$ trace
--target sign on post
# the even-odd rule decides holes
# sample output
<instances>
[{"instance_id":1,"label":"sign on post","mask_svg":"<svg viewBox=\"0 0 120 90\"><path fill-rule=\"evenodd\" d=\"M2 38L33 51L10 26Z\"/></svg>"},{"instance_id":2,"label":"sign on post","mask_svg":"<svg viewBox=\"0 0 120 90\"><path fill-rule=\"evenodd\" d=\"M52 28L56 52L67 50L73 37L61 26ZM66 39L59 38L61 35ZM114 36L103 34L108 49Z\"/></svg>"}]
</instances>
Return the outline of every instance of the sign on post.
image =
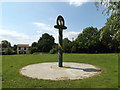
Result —
<instances>
[{"instance_id":1,"label":"sign on post","mask_svg":"<svg viewBox=\"0 0 120 90\"><path fill-rule=\"evenodd\" d=\"M53 27L59 29L59 37L58 50L58 66L60 67L64 66L62 64L63 57L62 53L63 54L62 40L63 36L63 29L67 29L67 27L65 25L64 18L62 16L58 16L57 19L57 25L56 25Z\"/></svg>"}]
</instances>

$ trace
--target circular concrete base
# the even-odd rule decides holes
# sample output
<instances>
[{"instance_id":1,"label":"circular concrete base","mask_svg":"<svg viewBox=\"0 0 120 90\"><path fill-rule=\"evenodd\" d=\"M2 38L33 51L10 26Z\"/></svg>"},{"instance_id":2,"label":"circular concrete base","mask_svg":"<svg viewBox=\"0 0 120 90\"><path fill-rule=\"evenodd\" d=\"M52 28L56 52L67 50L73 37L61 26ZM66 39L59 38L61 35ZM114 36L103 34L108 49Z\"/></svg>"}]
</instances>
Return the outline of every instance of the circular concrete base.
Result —
<instances>
[{"instance_id":1,"label":"circular concrete base","mask_svg":"<svg viewBox=\"0 0 120 90\"><path fill-rule=\"evenodd\" d=\"M98 74L102 71L100 69L94 66L89 64L79 63L67 62L63 62L63 67L58 67L58 62L49 62L45 63L42 63L34 64L23 67L20 71L21 74L28 77L40 79L51 80L69 80L82 79L93 76L94 75Z\"/></svg>"}]
</instances>

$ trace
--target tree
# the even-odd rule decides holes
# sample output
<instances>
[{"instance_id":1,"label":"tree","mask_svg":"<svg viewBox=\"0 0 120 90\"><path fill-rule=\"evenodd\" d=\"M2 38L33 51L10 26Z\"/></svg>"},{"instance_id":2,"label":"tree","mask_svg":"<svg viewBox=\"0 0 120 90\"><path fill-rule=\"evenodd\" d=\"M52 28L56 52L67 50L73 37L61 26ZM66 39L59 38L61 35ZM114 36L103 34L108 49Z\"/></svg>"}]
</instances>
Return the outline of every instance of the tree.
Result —
<instances>
[{"instance_id":1,"label":"tree","mask_svg":"<svg viewBox=\"0 0 120 90\"><path fill-rule=\"evenodd\" d=\"M9 43L7 40L2 40L1 45L2 43L2 48L6 48L11 47L10 41Z\"/></svg>"},{"instance_id":2,"label":"tree","mask_svg":"<svg viewBox=\"0 0 120 90\"><path fill-rule=\"evenodd\" d=\"M71 51L72 46L72 42L67 38L64 38L63 41L63 51L66 53L70 53Z\"/></svg>"},{"instance_id":3,"label":"tree","mask_svg":"<svg viewBox=\"0 0 120 90\"><path fill-rule=\"evenodd\" d=\"M6 48L3 52L5 53L3 54L10 55L14 53L14 50L11 48L10 47Z\"/></svg>"},{"instance_id":4,"label":"tree","mask_svg":"<svg viewBox=\"0 0 120 90\"><path fill-rule=\"evenodd\" d=\"M105 46L109 47L109 49L113 50L110 52L119 52L120 40L119 36L120 36L120 34L118 35L115 35L117 30L111 30L109 26L108 25L104 26L104 27L100 29L100 40Z\"/></svg>"},{"instance_id":5,"label":"tree","mask_svg":"<svg viewBox=\"0 0 120 90\"><path fill-rule=\"evenodd\" d=\"M52 48L52 47L54 44L54 40L55 40L53 36L48 34L49 33L46 33L42 35L43 36L39 38L41 39L39 39L37 45L39 53L40 52L49 52Z\"/></svg>"},{"instance_id":6,"label":"tree","mask_svg":"<svg viewBox=\"0 0 120 90\"><path fill-rule=\"evenodd\" d=\"M54 54L58 52L58 46L59 45L55 44L50 51L50 54Z\"/></svg>"},{"instance_id":7,"label":"tree","mask_svg":"<svg viewBox=\"0 0 120 90\"><path fill-rule=\"evenodd\" d=\"M31 46L32 47L36 47L37 46L37 42L33 42Z\"/></svg>"},{"instance_id":8,"label":"tree","mask_svg":"<svg viewBox=\"0 0 120 90\"><path fill-rule=\"evenodd\" d=\"M76 41L72 41L72 44L71 53L77 53L78 51L78 43Z\"/></svg>"},{"instance_id":9,"label":"tree","mask_svg":"<svg viewBox=\"0 0 120 90\"><path fill-rule=\"evenodd\" d=\"M111 12L111 16L107 19L107 21L105 25L100 31L100 37L101 35L100 39L105 42L109 45L110 49L114 48L115 50L115 52L120 52L120 1L116 2L113 2L112 0L101 0L101 1L100 3L96 2L96 5L98 9L100 4L101 5L107 8L104 10L103 9L103 13L107 14L108 16ZM106 38L106 42L105 40Z\"/></svg>"},{"instance_id":10,"label":"tree","mask_svg":"<svg viewBox=\"0 0 120 90\"><path fill-rule=\"evenodd\" d=\"M120 1L117 2L116 0L116 2L112 0L100 0L100 2L95 2L95 4L97 8L97 11L100 6L104 6L105 8L102 13L104 13L108 15L111 13L111 10L113 14L120 14Z\"/></svg>"},{"instance_id":11,"label":"tree","mask_svg":"<svg viewBox=\"0 0 120 90\"><path fill-rule=\"evenodd\" d=\"M37 42L33 42L30 48L31 54L32 54L36 52L38 52Z\"/></svg>"},{"instance_id":12,"label":"tree","mask_svg":"<svg viewBox=\"0 0 120 90\"><path fill-rule=\"evenodd\" d=\"M79 44L78 45L79 52L86 52L91 53L96 52L96 49L98 45L99 40L99 36L98 29L93 27L88 27L84 29L83 28L83 32L79 34L75 41Z\"/></svg>"},{"instance_id":13,"label":"tree","mask_svg":"<svg viewBox=\"0 0 120 90\"><path fill-rule=\"evenodd\" d=\"M17 54L17 45L15 45L13 46L14 54Z\"/></svg>"},{"instance_id":14,"label":"tree","mask_svg":"<svg viewBox=\"0 0 120 90\"><path fill-rule=\"evenodd\" d=\"M111 0L101 0L100 4L99 2L95 2L95 4L97 8L98 9L100 5L105 7L107 8L103 10L103 14L105 11L105 15L106 13L107 15L111 13L113 13L111 15L107 20L106 25L109 29L110 32L112 32L112 39L116 39L116 40L120 41L120 1L117 2L116 0L116 2Z\"/></svg>"},{"instance_id":15,"label":"tree","mask_svg":"<svg viewBox=\"0 0 120 90\"><path fill-rule=\"evenodd\" d=\"M120 40L120 15L118 15L112 14L107 20L106 25L109 29L109 30L112 34L112 38L113 40L117 39L115 40ZM114 18L117 17L119 18Z\"/></svg>"},{"instance_id":16,"label":"tree","mask_svg":"<svg viewBox=\"0 0 120 90\"><path fill-rule=\"evenodd\" d=\"M31 54L32 54L38 51L38 48L36 47L32 47L30 48Z\"/></svg>"}]
</instances>

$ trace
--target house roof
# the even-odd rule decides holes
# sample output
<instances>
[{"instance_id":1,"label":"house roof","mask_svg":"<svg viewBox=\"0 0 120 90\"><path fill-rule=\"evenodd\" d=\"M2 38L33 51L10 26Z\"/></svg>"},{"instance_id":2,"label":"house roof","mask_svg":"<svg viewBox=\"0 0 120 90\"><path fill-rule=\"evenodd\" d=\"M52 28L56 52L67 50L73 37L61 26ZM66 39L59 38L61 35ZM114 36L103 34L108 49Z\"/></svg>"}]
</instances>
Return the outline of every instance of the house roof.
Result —
<instances>
[{"instance_id":1,"label":"house roof","mask_svg":"<svg viewBox=\"0 0 120 90\"><path fill-rule=\"evenodd\" d=\"M29 47L29 44L18 44L17 47Z\"/></svg>"}]
</instances>

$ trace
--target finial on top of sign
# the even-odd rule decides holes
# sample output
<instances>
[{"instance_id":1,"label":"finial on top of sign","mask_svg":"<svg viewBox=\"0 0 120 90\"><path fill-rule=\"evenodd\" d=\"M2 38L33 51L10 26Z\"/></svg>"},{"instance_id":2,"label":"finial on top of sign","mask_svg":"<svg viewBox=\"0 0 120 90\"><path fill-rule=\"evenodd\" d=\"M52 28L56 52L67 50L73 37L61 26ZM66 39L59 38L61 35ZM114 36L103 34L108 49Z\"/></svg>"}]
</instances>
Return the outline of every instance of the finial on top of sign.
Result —
<instances>
[{"instance_id":1,"label":"finial on top of sign","mask_svg":"<svg viewBox=\"0 0 120 90\"><path fill-rule=\"evenodd\" d=\"M63 25L65 25L64 19L60 14L57 18L57 22L56 23L58 24L54 26L54 28L61 29L67 29L67 27Z\"/></svg>"}]
</instances>

